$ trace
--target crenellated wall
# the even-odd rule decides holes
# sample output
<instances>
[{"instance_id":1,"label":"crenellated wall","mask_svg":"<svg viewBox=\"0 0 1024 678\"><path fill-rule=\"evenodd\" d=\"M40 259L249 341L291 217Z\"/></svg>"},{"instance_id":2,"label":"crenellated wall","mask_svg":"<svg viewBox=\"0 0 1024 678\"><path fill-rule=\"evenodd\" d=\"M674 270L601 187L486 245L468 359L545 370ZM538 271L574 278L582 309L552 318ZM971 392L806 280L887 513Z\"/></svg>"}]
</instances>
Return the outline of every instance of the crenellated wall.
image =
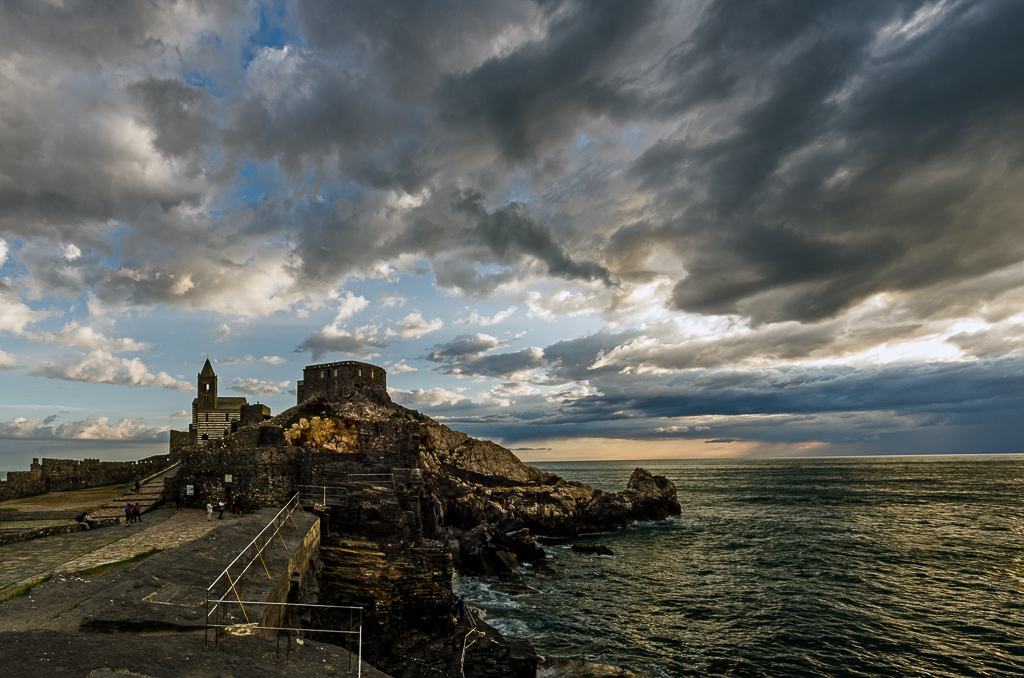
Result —
<instances>
[{"instance_id":1,"label":"crenellated wall","mask_svg":"<svg viewBox=\"0 0 1024 678\"><path fill-rule=\"evenodd\" d=\"M356 361L341 361L307 366L303 370L303 379L297 382L297 404L301 404L312 397L322 397L330 401L341 400L370 384L376 384L386 391L387 385L386 379L387 375L386 370L373 364Z\"/></svg>"},{"instance_id":2,"label":"crenellated wall","mask_svg":"<svg viewBox=\"0 0 1024 678\"><path fill-rule=\"evenodd\" d=\"M73 460L44 458L41 463L35 457L28 471L7 473L7 481L0 482L0 501L39 494L50 491L65 491L132 481L137 476L146 477L166 468L171 464L170 455L157 455L136 461L101 461L97 459Z\"/></svg>"}]
</instances>

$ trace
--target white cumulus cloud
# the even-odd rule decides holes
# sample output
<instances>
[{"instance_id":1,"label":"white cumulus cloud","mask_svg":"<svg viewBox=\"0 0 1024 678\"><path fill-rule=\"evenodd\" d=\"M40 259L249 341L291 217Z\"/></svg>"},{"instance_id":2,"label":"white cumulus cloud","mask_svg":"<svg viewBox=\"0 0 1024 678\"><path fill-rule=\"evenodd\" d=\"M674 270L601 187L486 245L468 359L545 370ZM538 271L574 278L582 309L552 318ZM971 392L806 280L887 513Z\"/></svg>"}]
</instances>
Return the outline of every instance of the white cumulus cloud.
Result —
<instances>
[{"instance_id":1,"label":"white cumulus cloud","mask_svg":"<svg viewBox=\"0 0 1024 678\"><path fill-rule=\"evenodd\" d=\"M432 332L439 330L444 326L444 322L439 318L428 320L424 319L420 311L414 311L401 320L396 322L396 326L399 330L402 339L418 338Z\"/></svg>"},{"instance_id":2,"label":"white cumulus cloud","mask_svg":"<svg viewBox=\"0 0 1024 678\"><path fill-rule=\"evenodd\" d=\"M363 297L354 295L348 291L345 296L340 301L338 312L335 322L341 321L346 319L365 309L369 305L369 301Z\"/></svg>"},{"instance_id":3,"label":"white cumulus cloud","mask_svg":"<svg viewBox=\"0 0 1024 678\"><path fill-rule=\"evenodd\" d=\"M518 310L518 307L514 305L491 316L481 316L475 309L469 316L459 318L454 321L454 324L465 324L485 326L489 326L497 324L508 318Z\"/></svg>"},{"instance_id":4,"label":"white cumulus cloud","mask_svg":"<svg viewBox=\"0 0 1024 678\"><path fill-rule=\"evenodd\" d=\"M0 349L0 371L8 371L17 369L21 366L13 355L7 353Z\"/></svg>"},{"instance_id":5,"label":"white cumulus cloud","mask_svg":"<svg viewBox=\"0 0 1024 678\"><path fill-rule=\"evenodd\" d=\"M269 396L281 394L290 386L291 382L287 381L277 382L264 381L251 378L245 379L236 378L225 384L225 389L246 395L255 396Z\"/></svg>"},{"instance_id":6,"label":"white cumulus cloud","mask_svg":"<svg viewBox=\"0 0 1024 678\"><path fill-rule=\"evenodd\" d=\"M194 385L177 379L162 371L154 375L138 358L131 359L115 357L105 350L96 349L81 357L79 362L71 360L61 364L45 361L29 372L29 376L38 376L53 379L90 383L102 383L127 386L154 386L181 392L193 392Z\"/></svg>"},{"instance_id":7,"label":"white cumulus cloud","mask_svg":"<svg viewBox=\"0 0 1024 678\"><path fill-rule=\"evenodd\" d=\"M104 440L115 441L156 441L164 439L170 426L148 427L142 419L131 419L123 418L111 425L108 417L94 417L52 426L48 424L55 418L49 416L45 421L39 418L31 419L19 417L0 424L0 438Z\"/></svg>"},{"instance_id":8,"label":"white cumulus cloud","mask_svg":"<svg viewBox=\"0 0 1024 678\"><path fill-rule=\"evenodd\" d=\"M466 389L460 388L451 390L438 387L427 389L404 390L388 387L389 393L394 399L403 404L437 406L445 403L454 405L462 401L470 400L460 392Z\"/></svg>"},{"instance_id":9,"label":"white cumulus cloud","mask_svg":"<svg viewBox=\"0 0 1024 678\"><path fill-rule=\"evenodd\" d=\"M32 340L68 348L73 347L88 351L101 350L111 353L145 350L153 348L155 344L140 342L130 338L108 338L93 328L80 325L76 320L65 325L59 333L55 334L44 332L29 335Z\"/></svg>"}]
</instances>

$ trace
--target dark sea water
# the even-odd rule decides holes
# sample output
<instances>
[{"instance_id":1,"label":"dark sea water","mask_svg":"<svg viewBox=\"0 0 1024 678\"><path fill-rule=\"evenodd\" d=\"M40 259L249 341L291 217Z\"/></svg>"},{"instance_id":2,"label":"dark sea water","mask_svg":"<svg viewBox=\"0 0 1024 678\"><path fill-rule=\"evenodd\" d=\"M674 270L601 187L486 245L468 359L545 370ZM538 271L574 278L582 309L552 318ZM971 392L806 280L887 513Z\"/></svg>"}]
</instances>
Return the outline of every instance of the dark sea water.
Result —
<instances>
[{"instance_id":1,"label":"dark sea water","mask_svg":"<svg viewBox=\"0 0 1024 678\"><path fill-rule=\"evenodd\" d=\"M524 569L501 582L531 586L540 593L510 597L491 588L497 580L461 576L455 585L471 604L486 609L487 621L506 633L529 638L540 654L616 664L655 676L1024 676L1024 456L964 456L941 457L554 463L536 464L545 470L610 491L620 490L637 464L676 483L683 514L679 518L571 540L541 539L550 556L545 564ZM574 541L606 544L617 554L613 557L586 556L568 549Z\"/></svg>"}]
</instances>

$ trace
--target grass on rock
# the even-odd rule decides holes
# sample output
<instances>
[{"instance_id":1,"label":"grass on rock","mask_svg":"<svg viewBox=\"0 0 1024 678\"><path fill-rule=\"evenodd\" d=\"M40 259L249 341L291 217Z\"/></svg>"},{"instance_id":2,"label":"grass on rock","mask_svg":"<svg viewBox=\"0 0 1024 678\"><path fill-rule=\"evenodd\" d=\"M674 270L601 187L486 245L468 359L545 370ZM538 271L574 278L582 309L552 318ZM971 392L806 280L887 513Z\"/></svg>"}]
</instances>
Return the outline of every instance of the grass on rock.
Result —
<instances>
[{"instance_id":1,"label":"grass on rock","mask_svg":"<svg viewBox=\"0 0 1024 678\"><path fill-rule=\"evenodd\" d=\"M78 571L75 573L84 576L93 576L104 572L109 569L128 565L140 562L157 553L161 552L163 549L159 548L155 548L126 559L108 563Z\"/></svg>"}]
</instances>

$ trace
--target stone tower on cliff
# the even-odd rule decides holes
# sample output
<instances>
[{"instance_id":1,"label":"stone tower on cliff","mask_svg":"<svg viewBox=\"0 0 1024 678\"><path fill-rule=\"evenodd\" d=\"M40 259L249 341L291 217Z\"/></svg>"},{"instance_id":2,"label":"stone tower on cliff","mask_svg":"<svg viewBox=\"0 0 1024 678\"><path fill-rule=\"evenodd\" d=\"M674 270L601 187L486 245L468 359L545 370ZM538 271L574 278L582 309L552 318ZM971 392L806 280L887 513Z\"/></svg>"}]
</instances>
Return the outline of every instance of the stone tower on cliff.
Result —
<instances>
[{"instance_id":1,"label":"stone tower on cliff","mask_svg":"<svg viewBox=\"0 0 1024 678\"><path fill-rule=\"evenodd\" d=\"M297 381L297 405L317 395L335 401L341 400L367 385L375 384L386 390L386 370L373 364L355 361L343 361L306 366L303 371L303 380Z\"/></svg>"}]
</instances>

